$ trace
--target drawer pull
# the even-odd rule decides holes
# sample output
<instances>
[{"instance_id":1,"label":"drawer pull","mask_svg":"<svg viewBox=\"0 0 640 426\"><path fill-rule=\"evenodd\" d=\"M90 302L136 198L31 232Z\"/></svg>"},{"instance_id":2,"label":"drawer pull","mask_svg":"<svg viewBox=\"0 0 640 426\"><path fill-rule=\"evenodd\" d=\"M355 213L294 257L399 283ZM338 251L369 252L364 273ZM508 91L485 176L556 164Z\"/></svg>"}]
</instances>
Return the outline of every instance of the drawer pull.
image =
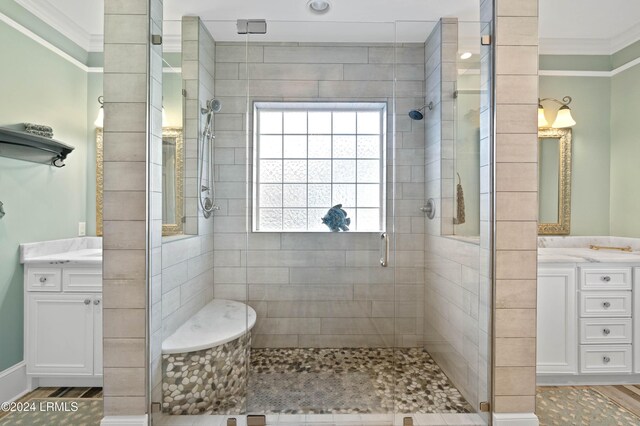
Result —
<instances>
[{"instance_id":1,"label":"drawer pull","mask_svg":"<svg viewBox=\"0 0 640 426\"><path fill-rule=\"evenodd\" d=\"M45 277L40 277L39 280L40 283L45 283L47 280L47 278Z\"/></svg>"},{"instance_id":2,"label":"drawer pull","mask_svg":"<svg viewBox=\"0 0 640 426\"><path fill-rule=\"evenodd\" d=\"M91 300L89 299L85 299L84 302L85 305L89 305L91 302Z\"/></svg>"},{"instance_id":3,"label":"drawer pull","mask_svg":"<svg viewBox=\"0 0 640 426\"><path fill-rule=\"evenodd\" d=\"M602 303L602 305L605 309L610 307L611 306L610 302L606 301Z\"/></svg>"},{"instance_id":4,"label":"drawer pull","mask_svg":"<svg viewBox=\"0 0 640 426\"><path fill-rule=\"evenodd\" d=\"M97 299L93 301L94 305L96 305L96 306L100 304L100 299Z\"/></svg>"},{"instance_id":5,"label":"drawer pull","mask_svg":"<svg viewBox=\"0 0 640 426\"><path fill-rule=\"evenodd\" d=\"M602 281L606 282L610 282L611 281L611 277L609 276L603 276L601 277Z\"/></svg>"},{"instance_id":6,"label":"drawer pull","mask_svg":"<svg viewBox=\"0 0 640 426\"><path fill-rule=\"evenodd\" d=\"M610 362L611 361L610 357L606 356L604 356L603 359L603 363L605 363L605 364Z\"/></svg>"},{"instance_id":7,"label":"drawer pull","mask_svg":"<svg viewBox=\"0 0 640 426\"><path fill-rule=\"evenodd\" d=\"M609 328L604 328L603 330L603 334L605 335L609 335L611 331L610 330Z\"/></svg>"}]
</instances>

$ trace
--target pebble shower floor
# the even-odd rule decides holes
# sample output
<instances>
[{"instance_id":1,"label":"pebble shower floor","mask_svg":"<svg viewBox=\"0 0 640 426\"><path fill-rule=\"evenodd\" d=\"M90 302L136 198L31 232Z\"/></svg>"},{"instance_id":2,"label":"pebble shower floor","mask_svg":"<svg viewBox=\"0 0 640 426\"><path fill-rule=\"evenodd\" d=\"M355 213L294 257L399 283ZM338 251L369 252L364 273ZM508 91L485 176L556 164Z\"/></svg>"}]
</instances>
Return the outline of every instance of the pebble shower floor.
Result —
<instances>
[{"instance_id":1,"label":"pebble shower floor","mask_svg":"<svg viewBox=\"0 0 640 426\"><path fill-rule=\"evenodd\" d=\"M377 413L468 413L473 411L471 407L425 350L419 349L356 348L352 349L252 349L247 408L249 413L326 414Z\"/></svg>"}]
</instances>

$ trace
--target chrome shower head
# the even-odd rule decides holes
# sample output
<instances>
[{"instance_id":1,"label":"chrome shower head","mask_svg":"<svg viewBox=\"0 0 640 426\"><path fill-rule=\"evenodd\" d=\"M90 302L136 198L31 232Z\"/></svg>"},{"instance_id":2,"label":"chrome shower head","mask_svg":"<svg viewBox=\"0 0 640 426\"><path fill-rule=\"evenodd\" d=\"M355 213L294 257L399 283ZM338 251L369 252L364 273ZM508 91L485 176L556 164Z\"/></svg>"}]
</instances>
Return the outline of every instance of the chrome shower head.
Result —
<instances>
[{"instance_id":1,"label":"chrome shower head","mask_svg":"<svg viewBox=\"0 0 640 426\"><path fill-rule=\"evenodd\" d=\"M221 102L217 99L214 98L208 101L207 102L207 106L212 112L216 113L220 111L222 107L222 106Z\"/></svg>"},{"instance_id":2,"label":"chrome shower head","mask_svg":"<svg viewBox=\"0 0 640 426\"><path fill-rule=\"evenodd\" d=\"M201 112L203 115L211 113L216 113L220 111L222 107L221 101L218 100L214 98L211 99L206 101L206 108L201 108Z\"/></svg>"},{"instance_id":3,"label":"chrome shower head","mask_svg":"<svg viewBox=\"0 0 640 426\"><path fill-rule=\"evenodd\" d=\"M424 117L424 115L418 110L411 110L408 115L413 120L422 120Z\"/></svg>"},{"instance_id":4,"label":"chrome shower head","mask_svg":"<svg viewBox=\"0 0 640 426\"><path fill-rule=\"evenodd\" d=\"M430 102L430 103L423 105L421 108L412 110L408 113L409 117L413 120L414 120L418 121L423 119L424 117L423 113L420 111L423 111L426 107L430 110L432 110L434 106L433 102Z\"/></svg>"}]
</instances>

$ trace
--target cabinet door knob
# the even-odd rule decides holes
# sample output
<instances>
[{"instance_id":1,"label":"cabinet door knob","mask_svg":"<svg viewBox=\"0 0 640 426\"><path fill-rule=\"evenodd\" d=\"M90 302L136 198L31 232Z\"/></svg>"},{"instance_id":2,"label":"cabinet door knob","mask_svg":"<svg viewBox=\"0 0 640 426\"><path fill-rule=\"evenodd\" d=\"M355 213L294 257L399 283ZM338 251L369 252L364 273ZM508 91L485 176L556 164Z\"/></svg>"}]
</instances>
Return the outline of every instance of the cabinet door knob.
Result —
<instances>
[{"instance_id":1,"label":"cabinet door knob","mask_svg":"<svg viewBox=\"0 0 640 426\"><path fill-rule=\"evenodd\" d=\"M610 302L606 301L602 303L602 306L605 308L609 308L611 306Z\"/></svg>"},{"instance_id":2,"label":"cabinet door knob","mask_svg":"<svg viewBox=\"0 0 640 426\"><path fill-rule=\"evenodd\" d=\"M604 328L603 330L603 334L605 335L609 335L610 333L610 329L608 328Z\"/></svg>"},{"instance_id":3,"label":"cabinet door knob","mask_svg":"<svg viewBox=\"0 0 640 426\"><path fill-rule=\"evenodd\" d=\"M601 279L606 282L607 282L611 281L611 277L609 276L602 276Z\"/></svg>"},{"instance_id":4,"label":"cabinet door knob","mask_svg":"<svg viewBox=\"0 0 640 426\"><path fill-rule=\"evenodd\" d=\"M93 303L95 304L93 305L99 305L100 303L100 299L95 299Z\"/></svg>"},{"instance_id":5,"label":"cabinet door knob","mask_svg":"<svg viewBox=\"0 0 640 426\"><path fill-rule=\"evenodd\" d=\"M606 356L604 356L603 359L603 363L609 363L610 361L610 357Z\"/></svg>"},{"instance_id":6,"label":"cabinet door knob","mask_svg":"<svg viewBox=\"0 0 640 426\"><path fill-rule=\"evenodd\" d=\"M40 277L39 279L40 283L45 283L47 280L47 278L43 276L44 277Z\"/></svg>"},{"instance_id":7,"label":"cabinet door knob","mask_svg":"<svg viewBox=\"0 0 640 426\"><path fill-rule=\"evenodd\" d=\"M91 302L91 300L89 299L85 299L84 302L85 305L89 305Z\"/></svg>"}]
</instances>

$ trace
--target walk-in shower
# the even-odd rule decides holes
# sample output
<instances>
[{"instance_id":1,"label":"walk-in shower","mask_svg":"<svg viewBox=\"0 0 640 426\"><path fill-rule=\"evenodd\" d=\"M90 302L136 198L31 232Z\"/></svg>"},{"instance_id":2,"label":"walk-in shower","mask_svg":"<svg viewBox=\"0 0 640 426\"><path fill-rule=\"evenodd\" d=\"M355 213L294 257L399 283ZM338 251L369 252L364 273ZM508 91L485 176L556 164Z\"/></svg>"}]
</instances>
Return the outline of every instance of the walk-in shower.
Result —
<instances>
[{"instance_id":1,"label":"walk-in shower","mask_svg":"<svg viewBox=\"0 0 640 426\"><path fill-rule=\"evenodd\" d=\"M200 189L199 202L205 218L209 218L213 211L220 208L215 204L216 194L214 174L212 173L214 159L212 155L214 151L213 144L215 137L213 133L213 122L214 118L213 114L221 111L222 105L220 101L216 99L211 99L206 102L206 107L201 109L201 114L205 116L205 126L203 130L199 146L198 157L199 167L198 184ZM203 174L205 159L207 163L206 178ZM203 179L207 182L203 185Z\"/></svg>"},{"instance_id":2,"label":"walk-in shower","mask_svg":"<svg viewBox=\"0 0 640 426\"><path fill-rule=\"evenodd\" d=\"M199 202L187 200L209 216L218 205L214 220L198 220L198 238L179 242L187 252L202 249L181 265L182 251L168 247L163 268L161 314L162 360L157 362L154 401L162 403L163 419L200 414L231 416L267 415L267 422L304 424L300 419L317 422L390 425L406 416L416 424L445 424L440 413L485 423L489 417L478 408L489 399L490 280L481 274L490 270L485 241L453 239L454 173L449 165L453 163L454 89L458 77L457 50L480 52L480 23L448 19L426 22L360 22L316 21L314 15L307 21L268 20L269 32L254 32L249 23L238 35L238 21L183 17L183 70L197 70L197 82L187 79L193 101L186 108L187 126L200 124L199 133L187 127L185 134L198 144L199 156L187 147L187 162L198 167L199 175L187 168L188 189L197 176ZM346 232L333 233L320 219L338 204L351 221ZM479 89L488 69L474 62L466 89ZM460 171L466 199L471 201L473 188ZM482 215L489 218L490 194L483 194ZM430 198L438 207L433 216L421 210ZM231 305L229 315L217 308L207 317L212 305ZM480 111L475 106L468 120L481 120ZM474 145L489 144L489 138L476 139ZM188 344L170 347L178 339Z\"/></svg>"}]
</instances>

